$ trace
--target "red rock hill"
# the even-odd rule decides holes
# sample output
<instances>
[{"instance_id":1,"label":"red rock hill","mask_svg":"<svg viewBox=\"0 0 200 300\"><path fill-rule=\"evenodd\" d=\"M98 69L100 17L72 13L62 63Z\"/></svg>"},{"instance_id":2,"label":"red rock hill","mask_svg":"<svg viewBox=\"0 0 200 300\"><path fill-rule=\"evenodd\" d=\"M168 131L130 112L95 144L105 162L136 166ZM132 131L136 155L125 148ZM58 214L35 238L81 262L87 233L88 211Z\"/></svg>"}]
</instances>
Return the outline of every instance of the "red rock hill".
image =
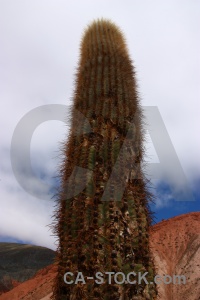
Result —
<instances>
[{"instance_id":1,"label":"red rock hill","mask_svg":"<svg viewBox=\"0 0 200 300\"><path fill-rule=\"evenodd\" d=\"M158 288L159 290L159 300L200 300L200 212L196 212L175 217L161 222L153 226L150 231L150 240L151 250L154 257L157 270L157 274L161 276L168 275L173 278L173 275L184 275L186 279L186 284L167 284L161 283ZM56 265L51 265L37 272L33 278L17 286L10 291L0 296L0 300L49 300L52 292L52 285L56 272Z\"/></svg>"}]
</instances>

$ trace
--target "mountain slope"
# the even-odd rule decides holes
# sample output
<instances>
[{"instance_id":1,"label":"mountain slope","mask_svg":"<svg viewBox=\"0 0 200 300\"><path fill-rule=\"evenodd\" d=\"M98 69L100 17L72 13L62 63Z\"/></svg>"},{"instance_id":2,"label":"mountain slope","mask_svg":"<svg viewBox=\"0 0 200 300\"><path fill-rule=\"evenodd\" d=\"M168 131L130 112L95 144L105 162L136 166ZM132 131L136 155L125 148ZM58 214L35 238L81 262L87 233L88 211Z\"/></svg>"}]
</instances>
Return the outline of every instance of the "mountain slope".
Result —
<instances>
[{"instance_id":1,"label":"mountain slope","mask_svg":"<svg viewBox=\"0 0 200 300\"><path fill-rule=\"evenodd\" d=\"M200 290L200 213L196 212L183 215L161 222L153 226L150 231L150 240L151 250L154 257L158 275L162 276L165 274L172 276L181 274L186 276L186 285L170 284L165 284L161 283L159 286L159 300L199 300ZM49 300L52 292L52 284L56 274L56 265L51 265L39 271L34 277L27 281L19 285L7 293L0 296L0 300Z\"/></svg>"},{"instance_id":2,"label":"mountain slope","mask_svg":"<svg viewBox=\"0 0 200 300\"><path fill-rule=\"evenodd\" d=\"M172 300L199 300L200 290L200 212L196 212L178 216L165 221L160 222L152 227L150 231L152 252L154 256L159 275L167 274L173 277L173 275L184 275L186 279L186 284L180 284L180 286L176 280L176 284L165 284L161 283L159 286L159 290L162 296L161 299Z\"/></svg>"},{"instance_id":3,"label":"mountain slope","mask_svg":"<svg viewBox=\"0 0 200 300\"><path fill-rule=\"evenodd\" d=\"M53 263L53 260L55 255L55 251L43 247L24 244L10 243L0 243L0 294L9 290L32 277L39 270Z\"/></svg>"}]
</instances>

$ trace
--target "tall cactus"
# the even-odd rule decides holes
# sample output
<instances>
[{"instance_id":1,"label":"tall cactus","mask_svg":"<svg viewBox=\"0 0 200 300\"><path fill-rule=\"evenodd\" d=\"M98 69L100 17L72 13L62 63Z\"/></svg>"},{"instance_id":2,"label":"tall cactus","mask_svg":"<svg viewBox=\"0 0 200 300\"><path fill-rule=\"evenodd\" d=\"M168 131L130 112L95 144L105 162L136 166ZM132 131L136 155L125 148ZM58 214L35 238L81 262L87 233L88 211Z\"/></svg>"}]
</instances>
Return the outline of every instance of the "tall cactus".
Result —
<instances>
[{"instance_id":1,"label":"tall cactus","mask_svg":"<svg viewBox=\"0 0 200 300\"><path fill-rule=\"evenodd\" d=\"M76 87L73 100L71 128L64 150L65 157L61 171L62 186L58 196L58 205L55 217L56 224L54 228L59 240L57 255L58 273L54 285L53 299L64 300L89 300L102 299L106 300L151 299L156 299L157 292L155 284L148 284L144 281L133 284L126 282L120 284L123 280L123 275L112 276L109 284L109 274L105 275L103 284L98 284L95 280L96 272L122 272L125 276L131 272L140 273L148 272L146 278L149 283L154 280L155 272L149 249L149 236L148 232L151 221L151 213L149 207L150 194L147 190L146 183L140 164L143 157L143 140L142 115L137 94L134 69L131 62L123 35L115 24L107 20L96 20L85 31L81 44L81 54L80 61L76 76ZM75 281L78 272L82 272L85 282L66 284L63 277L66 272L73 272ZM83 168L88 171L81 173L77 167ZM78 192L79 185L83 185L82 190ZM130 281L137 280L137 278L130 277ZM95 279L86 279L91 276Z\"/></svg>"}]
</instances>

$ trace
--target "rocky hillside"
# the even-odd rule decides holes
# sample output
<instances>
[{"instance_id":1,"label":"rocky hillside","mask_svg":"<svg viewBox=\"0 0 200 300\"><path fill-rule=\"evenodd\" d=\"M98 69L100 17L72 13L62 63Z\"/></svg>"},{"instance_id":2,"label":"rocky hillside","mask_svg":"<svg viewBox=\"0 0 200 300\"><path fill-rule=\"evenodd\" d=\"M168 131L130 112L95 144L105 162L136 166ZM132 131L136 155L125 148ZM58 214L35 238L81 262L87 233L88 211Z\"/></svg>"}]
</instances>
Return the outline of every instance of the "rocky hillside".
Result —
<instances>
[{"instance_id":1,"label":"rocky hillside","mask_svg":"<svg viewBox=\"0 0 200 300\"><path fill-rule=\"evenodd\" d=\"M160 276L168 275L173 278L173 275L184 275L186 279L186 283L181 285L170 283L172 284L165 284L161 283L159 286L159 300L199 300L200 290L200 213L189 213L158 223L151 228L150 237L151 250L155 260L157 272ZM29 280L19 285L8 292L0 296L0 300L49 300L52 292L52 286L53 280L56 274L56 265L51 265L37 272L35 276Z\"/></svg>"},{"instance_id":2,"label":"rocky hillside","mask_svg":"<svg viewBox=\"0 0 200 300\"><path fill-rule=\"evenodd\" d=\"M151 228L151 245L157 268L157 273L162 276L166 274L171 276L176 275L184 275L186 279L186 284L179 285L176 280L176 284L165 284L161 283L159 286L160 295L161 295L160 299L173 300L200 300L200 212L195 213L192 213L181 215L159 223L155 225Z\"/></svg>"},{"instance_id":3,"label":"rocky hillside","mask_svg":"<svg viewBox=\"0 0 200 300\"><path fill-rule=\"evenodd\" d=\"M19 284L29 279L34 276L37 271L53 263L53 260L55 256L55 251L51 250L44 247L29 245L13 243L0 243L0 294L8 291Z\"/></svg>"},{"instance_id":4,"label":"rocky hillside","mask_svg":"<svg viewBox=\"0 0 200 300\"><path fill-rule=\"evenodd\" d=\"M10 291L0 296L0 300L32 300L49 300L52 290L53 279L55 278L56 272L56 267L55 265L51 265L37 272L35 276L29 280L21 284L14 288Z\"/></svg>"}]
</instances>

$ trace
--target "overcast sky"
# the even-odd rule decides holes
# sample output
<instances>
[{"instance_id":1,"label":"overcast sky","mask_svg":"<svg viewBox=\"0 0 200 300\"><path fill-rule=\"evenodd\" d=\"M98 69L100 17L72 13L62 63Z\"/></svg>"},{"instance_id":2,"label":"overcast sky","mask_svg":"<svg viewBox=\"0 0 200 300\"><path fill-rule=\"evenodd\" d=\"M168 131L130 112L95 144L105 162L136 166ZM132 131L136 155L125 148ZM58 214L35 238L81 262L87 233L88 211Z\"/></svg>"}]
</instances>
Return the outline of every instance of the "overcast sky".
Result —
<instances>
[{"instance_id":1,"label":"overcast sky","mask_svg":"<svg viewBox=\"0 0 200 300\"><path fill-rule=\"evenodd\" d=\"M54 203L52 199L53 189L48 188L55 185L54 177L58 169L60 144L66 137L68 128L62 120L66 116L44 122L36 128L31 139L31 163L36 176L42 180L44 184L39 186L36 178L29 177L19 168L18 172L31 185L32 194L24 189L19 183L12 166L10 152L13 135L20 121L31 111L44 105L55 104L66 105L66 114L73 95L75 73L78 62L80 41L84 30L91 21L101 17L110 19L118 25L124 33L130 54L137 72L138 87L142 106L154 106L158 109L174 149L188 185L194 194L195 202L188 204L188 211L199 209L200 189L199 191L200 148L199 130L200 126L199 107L200 98L199 85L200 71L199 54L200 2L196 0L156 0L149 1L141 0L108 1L102 0L91 1L37 0L0 0L0 122L1 126L0 137L0 204L0 240L8 241L13 240L45 246L55 249L55 239L47 225L51 223L51 218L54 208ZM165 178L161 177L159 183L159 197L156 201L154 208L157 214L163 209L168 210L173 217L173 212L171 202L173 198L170 194L169 189L164 188ZM147 162L159 162L159 156L155 145L147 134ZM27 123L27 131L21 136L17 135L18 141L15 145L19 151L25 146L28 129ZM176 172L178 168L174 168L173 184L180 188L181 184L177 177ZM162 166L163 171L170 163L168 154ZM160 135L156 142L162 144L164 138ZM167 147L162 151L169 151Z\"/></svg>"}]
</instances>

